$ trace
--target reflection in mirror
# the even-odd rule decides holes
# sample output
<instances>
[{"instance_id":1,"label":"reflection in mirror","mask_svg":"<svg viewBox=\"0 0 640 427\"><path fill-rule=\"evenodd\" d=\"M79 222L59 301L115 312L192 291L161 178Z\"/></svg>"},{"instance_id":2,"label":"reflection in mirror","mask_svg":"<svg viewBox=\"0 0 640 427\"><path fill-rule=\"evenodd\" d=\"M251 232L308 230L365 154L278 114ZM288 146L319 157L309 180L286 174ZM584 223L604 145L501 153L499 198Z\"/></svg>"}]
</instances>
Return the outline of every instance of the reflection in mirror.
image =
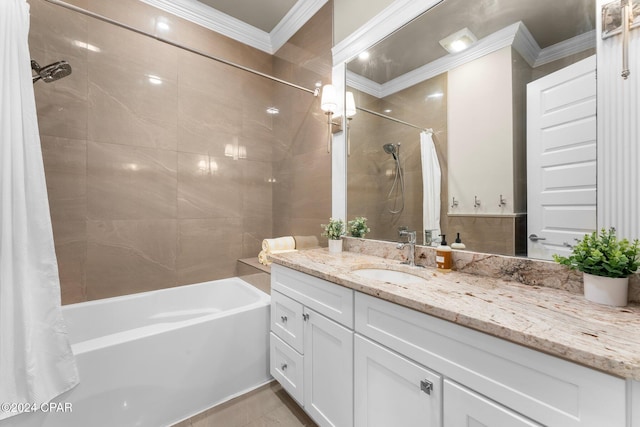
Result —
<instances>
[{"instance_id":1,"label":"reflection in mirror","mask_svg":"<svg viewBox=\"0 0 640 427\"><path fill-rule=\"evenodd\" d=\"M347 64L347 91L354 93L357 113L349 119L349 154L347 164L347 216L367 216L371 230L367 238L397 241L400 227L418 231L418 243L425 243L425 225L433 215L433 206L424 195L433 192L440 201L439 226L451 244L459 233L468 250L509 255L527 255L527 84L554 73L595 54L595 0L445 0L368 50L368 59L355 58ZM441 185L434 189L434 174L422 168L421 129L433 129L432 137L441 171ZM465 33L462 39L448 37L457 33ZM592 143L595 154L595 133Z\"/></svg>"}]
</instances>

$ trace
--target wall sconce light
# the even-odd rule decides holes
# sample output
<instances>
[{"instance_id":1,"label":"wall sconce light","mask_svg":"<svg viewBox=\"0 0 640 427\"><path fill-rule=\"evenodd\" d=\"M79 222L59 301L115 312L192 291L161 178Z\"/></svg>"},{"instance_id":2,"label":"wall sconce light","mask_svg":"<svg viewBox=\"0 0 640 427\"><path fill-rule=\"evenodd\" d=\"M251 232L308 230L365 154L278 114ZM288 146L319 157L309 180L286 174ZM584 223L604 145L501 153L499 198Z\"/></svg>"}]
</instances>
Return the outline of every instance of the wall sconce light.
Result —
<instances>
[{"instance_id":1,"label":"wall sconce light","mask_svg":"<svg viewBox=\"0 0 640 427\"><path fill-rule=\"evenodd\" d=\"M336 92L334 86L329 84L323 86L321 100L321 108L327 116L328 134L328 139L327 152L330 153L331 149L332 135L342 130L341 127L340 122L333 121L333 116L337 109L337 101Z\"/></svg>"},{"instance_id":2,"label":"wall sconce light","mask_svg":"<svg viewBox=\"0 0 640 427\"><path fill-rule=\"evenodd\" d=\"M349 91L346 92L345 109L345 115L347 119L346 129L347 151L347 155L350 156L350 123L353 118L357 112L355 101L353 93Z\"/></svg>"}]
</instances>

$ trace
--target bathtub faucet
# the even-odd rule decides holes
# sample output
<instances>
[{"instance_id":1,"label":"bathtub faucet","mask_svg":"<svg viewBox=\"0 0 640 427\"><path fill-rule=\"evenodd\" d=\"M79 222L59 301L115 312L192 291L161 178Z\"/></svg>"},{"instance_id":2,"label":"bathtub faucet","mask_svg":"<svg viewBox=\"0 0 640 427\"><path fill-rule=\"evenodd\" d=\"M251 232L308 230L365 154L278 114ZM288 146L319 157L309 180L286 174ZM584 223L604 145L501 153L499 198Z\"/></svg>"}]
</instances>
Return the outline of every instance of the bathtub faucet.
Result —
<instances>
[{"instance_id":1,"label":"bathtub faucet","mask_svg":"<svg viewBox=\"0 0 640 427\"><path fill-rule=\"evenodd\" d=\"M409 245L409 256L407 261L403 262L403 264L407 264L413 267L415 266L415 253L416 235L416 231L400 230L399 232L399 236L408 236L408 240L406 243L400 242L397 245L397 249L402 249Z\"/></svg>"}]
</instances>

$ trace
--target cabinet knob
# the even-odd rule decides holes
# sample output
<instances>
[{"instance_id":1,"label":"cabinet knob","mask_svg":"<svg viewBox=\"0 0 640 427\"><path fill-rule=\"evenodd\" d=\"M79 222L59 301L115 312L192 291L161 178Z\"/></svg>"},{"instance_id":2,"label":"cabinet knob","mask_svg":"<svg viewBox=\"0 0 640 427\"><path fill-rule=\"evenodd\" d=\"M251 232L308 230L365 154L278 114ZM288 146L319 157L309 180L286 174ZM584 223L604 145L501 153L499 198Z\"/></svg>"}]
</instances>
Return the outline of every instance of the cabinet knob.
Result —
<instances>
[{"instance_id":1,"label":"cabinet knob","mask_svg":"<svg viewBox=\"0 0 640 427\"><path fill-rule=\"evenodd\" d=\"M304 321L308 321L309 319L309 315L308 313L304 313L303 315L303 319Z\"/></svg>"},{"instance_id":2,"label":"cabinet knob","mask_svg":"<svg viewBox=\"0 0 640 427\"><path fill-rule=\"evenodd\" d=\"M286 323L288 319L287 316L281 316L281 319L282 323Z\"/></svg>"},{"instance_id":3,"label":"cabinet knob","mask_svg":"<svg viewBox=\"0 0 640 427\"><path fill-rule=\"evenodd\" d=\"M281 370L284 371L287 369L287 365L286 363L282 363L281 366Z\"/></svg>"},{"instance_id":4,"label":"cabinet knob","mask_svg":"<svg viewBox=\"0 0 640 427\"><path fill-rule=\"evenodd\" d=\"M432 390L433 390L433 383L428 380L425 379L425 380L420 381L420 387L421 391L429 395L430 395Z\"/></svg>"}]
</instances>

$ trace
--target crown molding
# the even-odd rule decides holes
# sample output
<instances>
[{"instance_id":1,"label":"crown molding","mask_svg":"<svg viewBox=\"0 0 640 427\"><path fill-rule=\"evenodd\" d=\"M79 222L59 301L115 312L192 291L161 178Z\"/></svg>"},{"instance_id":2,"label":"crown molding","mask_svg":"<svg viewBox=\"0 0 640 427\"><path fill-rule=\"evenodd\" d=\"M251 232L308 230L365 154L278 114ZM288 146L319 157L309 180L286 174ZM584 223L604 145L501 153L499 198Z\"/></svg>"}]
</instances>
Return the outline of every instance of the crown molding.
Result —
<instances>
[{"instance_id":1,"label":"crown molding","mask_svg":"<svg viewBox=\"0 0 640 427\"><path fill-rule=\"evenodd\" d=\"M270 34L270 38L272 53L276 52L311 18L326 4L328 0L298 0L295 4L276 26L273 29Z\"/></svg>"},{"instance_id":2,"label":"crown molding","mask_svg":"<svg viewBox=\"0 0 640 427\"><path fill-rule=\"evenodd\" d=\"M333 64L339 64L350 60L362 51L366 49L388 36L390 29L398 29L443 0L396 0L374 17L346 38L337 44L332 48Z\"/></svg>"},{"instance_id":3,"label":"crown molding","mask_svg":"<svg viewBox=\"0 0 640 427\"><path fill-rule=\"evenodd\" d=\"M266 52L271 53L272 48L269 34L239 20L205 5L195 0L140 0L148 4L221 34L245 44Z\"/></svg>"},{"instance_id":4,"label":"crown molding","mask_svg":"<svg viewBox=\"0 0 640 427\"><path fill-rule=\"evenodd\" d=\"M373 96L377 98L383 98L383 85L382 85L353 72L349 70L346 70L346 78L347 86L351 87L357 90L368 94Z\"/></svg>"},{"instance_id":5,"label":"crown molding","mask_svg":"<svg viewBox=\"0 0 640 427\"><path fill-rule=\"evenodd\" d=\"M597 34L595 29L590 31L569 39L543 49L538 56L535 62L534 67L546 64L568 56L582 52L589 49L596 48Z\"/></svg>"},{"instance_id":6,"label":"crown molding","mask_svg":"<svg viewBox=\"0 0 640 427\"><path fill-rule=\"evenodd\" d=\"M273 54L289 40L328 0L298 0L295 4L270 33L268 33L195 0L139 0L145 3L233 39L237 41L270 54Z\"/></svg>"},{"instance_id":7,"label":"crown molding","mask_svg":"<svg viewBox=\"0 0 640 427\"><path fill-rule=\"evenodd\" d=\"M478 41L471 48L459 53L447 55L389 81L383 84L376 83L352 72L347 71L347 85L376 97L383 98L410 87L423 81L508 46L512 46L532 68L539 66L594 47L596 43L596 34L594 30L575 37L541 50L539 46L524 23L517 22Z\"/></svg>"}]
</instances>

